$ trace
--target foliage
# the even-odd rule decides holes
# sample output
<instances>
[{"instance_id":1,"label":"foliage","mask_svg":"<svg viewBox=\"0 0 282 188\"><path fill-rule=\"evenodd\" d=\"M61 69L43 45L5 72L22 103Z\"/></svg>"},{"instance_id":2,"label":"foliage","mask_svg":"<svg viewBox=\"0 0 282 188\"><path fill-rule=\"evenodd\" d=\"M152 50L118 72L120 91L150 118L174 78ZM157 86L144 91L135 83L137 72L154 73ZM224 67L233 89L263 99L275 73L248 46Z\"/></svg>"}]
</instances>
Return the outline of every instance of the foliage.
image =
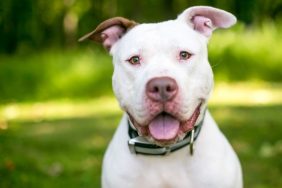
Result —
<instances>
[{"instance_id":1,"label":"foliage","mask_svg":"<svg viewBox=\"0 0 282 188\"><path fill-rule=\"evenodd\" d=\"M179 13L189 6L198 5L210 5L227 10L235 14L239 20L249 25L256 23L260 23L264 20L272 19L276 21L281 19L282 0L262 1L264 0L239 0L212 0L199 0L195 1L185 0L149 0L145 1L139 0L85 0L81 1L77 0L63 0L59 1L55 0L8 0L6 1L0 1L0 52L9 53L15 53L16 51L40 49L52 46L72 46L80 35L87 32L100 22L105 19L115 16L122 16L137 20L139 22L148 22L164 20L175 18Z\"/></svg>"},{"instance_id":2,"label":"foliage","mask_svg":"<svg viewBox=\"0 0 282 188\"><path fill-rule=\"evenodd\" d=\"M94 52L88 49L84 49L84 51L78 50L63 51L59 50L51 50L35 53L29 55L5 56L1 58L0 69L0 85L1 91L0 95L2 101L33 100L54 98L73 97L89 97L96 96L110 92L111 84L111 76L112 68L109 57L98 51Z\"/></svg>"},{"instance_id":3,"label":"foliage","mask_svg":"<svg viewBox=\"0 0 282 188\"><path fill-rule=\"evenodd\" d=\"M246 27L239 23L233 30L219 31L211 38L210 45L210 61L216 74L216 78L232 81L245 80L251 80L256 81L261 80L275 82L280 82L282 78L282 57L281 53L282 45L281 35L282 27L275 25L271 22L265 22L259 27Z\"/></svg>"}]
</instances>

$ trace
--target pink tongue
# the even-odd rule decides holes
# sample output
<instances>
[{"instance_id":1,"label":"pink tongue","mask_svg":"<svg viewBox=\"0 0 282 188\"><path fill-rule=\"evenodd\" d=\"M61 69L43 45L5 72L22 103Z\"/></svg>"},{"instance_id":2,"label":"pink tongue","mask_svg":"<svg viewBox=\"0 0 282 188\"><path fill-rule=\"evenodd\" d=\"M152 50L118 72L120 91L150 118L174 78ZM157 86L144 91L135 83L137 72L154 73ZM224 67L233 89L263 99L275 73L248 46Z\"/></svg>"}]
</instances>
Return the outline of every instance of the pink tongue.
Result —
<instances>
[{"instance_id":1,"label":"pink tongue","mask_svg":"<svg viewBox=\"0 0 282 188\"><path fill-rule=\"evenodd\" d=\"M149 130L152 137L156 140L171 140L175 138L176 137L180 127L180 122L171 116L166 114L162 114L160 115L159 115L155 118L153 120L149 125Z\"/></svg>"}]
</instances>

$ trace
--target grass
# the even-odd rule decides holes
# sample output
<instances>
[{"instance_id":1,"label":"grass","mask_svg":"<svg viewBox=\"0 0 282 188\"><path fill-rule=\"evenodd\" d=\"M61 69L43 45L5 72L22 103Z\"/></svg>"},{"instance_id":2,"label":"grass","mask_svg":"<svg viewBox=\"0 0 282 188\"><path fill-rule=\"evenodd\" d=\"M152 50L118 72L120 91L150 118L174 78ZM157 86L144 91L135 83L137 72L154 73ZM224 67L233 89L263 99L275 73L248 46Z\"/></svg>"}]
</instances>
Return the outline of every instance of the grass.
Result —
<instances>
[{"instance_id":1,"label":"grass","mask_svg":"<svg viewBox=\"0 0 282 188\"><path fill-rule=\"evenodd\" d=\"M282 155L281 128L282 120L281 121L282 110L282 105L275 105L273 106L267 106L245 107L240 106L226 107L223 106L219 107L215 106L211 108L211 111L221 128L233 146L241 161L243 169L245 187L252 188L264 188L281 187L282 183L281 177L282 173L282 163L281 159Z\"/></svg>"},{"instance_id":2,"label":"grass","mask_svg":"<svg viewBox=\"0 0 282 188\"><path fill-rule=\"evenodd\" d=\"M109 140L114 128L114 123L118 122L118 115L108 115L108 116L81 118L71 118L52 121L52 120L47 121L43 120L39 122L21 121L15 121L9 122L9 129L4 132L1 131L0 136L1 146L0 153L0 187L61 187L65 186L70 187L99 187L100 183L100 176L101 162L104 150Z\"/></svg>"},{"instance_id":3,"label":"grass","mask_svg":"<svg viewBox=\"0 0 282 188\"><path fill-rule=\"evenodd\" d=\"M100 187L100 178L102 158L105 150L119 121L121 114L116 101L113 97L75 101L71 100L53 101L38 103L18 103L2 105L0 111L0 187L6 188L11 187ZM235 85L217 84L210 105L210 110L216 120L238 154L242 164L244 173L245 187L254 188L282 187L282 163L281 159L282 155L281 127L282 105L281 97L282 87L271 87L267 85L259 87L255 84L247 85L242 83ZM255 97L252 101L250 96L248 104L243 97L248 95L268 96L267 103L263 98ZM238 99L233 95L226 97L222 94L232 89L231 93L239 93L243 98ZM236 103L232 102L232 96Z\"/></svg>"}]
</instances>

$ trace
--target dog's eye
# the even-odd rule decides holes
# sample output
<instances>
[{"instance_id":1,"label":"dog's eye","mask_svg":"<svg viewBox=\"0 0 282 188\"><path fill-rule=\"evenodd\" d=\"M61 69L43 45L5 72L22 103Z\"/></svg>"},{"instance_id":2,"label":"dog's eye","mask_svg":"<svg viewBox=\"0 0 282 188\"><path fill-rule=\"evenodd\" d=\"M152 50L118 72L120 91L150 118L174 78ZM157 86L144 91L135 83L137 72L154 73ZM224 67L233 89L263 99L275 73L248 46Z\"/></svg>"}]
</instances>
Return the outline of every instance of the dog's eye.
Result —
<instances>
[{"instance_id":1,"label":"dog's eye","mask_svg":"<svg viewBox=\"0 0 282 188\"><path fill-rule=\"evenodd\" d=\"M127 60L127 61L133 65L140 64L140 57L138 56L132 56L132 57Z\"/></svg>"},{"instance_id":2,"label":"dog's eye","mask_svg":"<svg viewBox=\"0 0 282 188\"><path fill-rule=\"evenodd\" d=\"M192 55L192 54L186 51L181 51L179 54L180 60L188 60Z\"/></svg>"}]
</instances>

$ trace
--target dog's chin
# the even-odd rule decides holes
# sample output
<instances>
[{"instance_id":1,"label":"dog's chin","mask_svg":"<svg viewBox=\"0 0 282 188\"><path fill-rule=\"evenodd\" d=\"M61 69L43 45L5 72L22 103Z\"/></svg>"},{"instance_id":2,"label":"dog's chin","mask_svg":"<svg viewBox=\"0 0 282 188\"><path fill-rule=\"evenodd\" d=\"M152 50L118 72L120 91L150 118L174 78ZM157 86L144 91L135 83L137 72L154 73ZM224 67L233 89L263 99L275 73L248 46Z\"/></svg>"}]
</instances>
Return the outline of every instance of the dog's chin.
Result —
<instances>
[{"instance_id":1,"label":"dog's chin","mask_svg":"<svg viewBox=\"0 0 282 188\"><path fill-rule=\"evenodd\" d=\"M159 146L167 146L175 143L182 140L186 135L189 132L193 129L198 118L200 114L200 110L201 104L194 110L193 114L186 120L182 121L181 122L180 118L176 117L169 113L164 111L157 114L151 119L147 125L141 125L137 123L131 115L129 115L132 123L137 130L137 131L139 135L144 137L150 142L155 144Z\"/></svg>"}]
</instances>

